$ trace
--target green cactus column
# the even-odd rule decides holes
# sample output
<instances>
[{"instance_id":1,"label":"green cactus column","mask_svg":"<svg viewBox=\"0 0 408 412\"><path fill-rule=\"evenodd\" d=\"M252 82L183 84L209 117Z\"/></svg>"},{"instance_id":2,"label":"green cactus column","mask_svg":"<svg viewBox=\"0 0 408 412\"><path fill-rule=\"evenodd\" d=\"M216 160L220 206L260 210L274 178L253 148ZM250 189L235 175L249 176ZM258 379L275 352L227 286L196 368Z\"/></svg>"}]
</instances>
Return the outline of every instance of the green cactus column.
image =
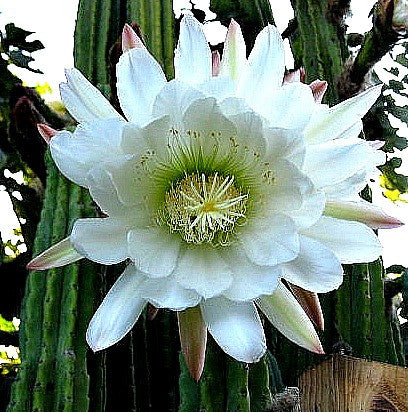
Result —
<instances>
[{"instance_id":1,"label":"green cactus column","mask_svg":"<svg viewBox=\"0 0 408 412\"><path fill-rule=\"evenodd\" d=\"M93 309L88 308L93 297L95 269L93 265L91 271L89 264L77 263L64 268L52 269L45 271L35 271L29 274L22 310L22 326L20 334L20 345L22 360L22 365L12 389L12 395L8 410L26 412L34 410L47 412L56 410L67 411L88 411L88 397L89 377L87 372L85 332L82 319L88 321ZM74 220L80 217L93 215L90 198L83 190L63 177L56 168L47 151L46 162L48 172L44 204L34 246L34 255L41 252L52 244L66 237ZM79 278L85 270L88 277L88 287L79 287Z\"/></svg>"}]
</instances>

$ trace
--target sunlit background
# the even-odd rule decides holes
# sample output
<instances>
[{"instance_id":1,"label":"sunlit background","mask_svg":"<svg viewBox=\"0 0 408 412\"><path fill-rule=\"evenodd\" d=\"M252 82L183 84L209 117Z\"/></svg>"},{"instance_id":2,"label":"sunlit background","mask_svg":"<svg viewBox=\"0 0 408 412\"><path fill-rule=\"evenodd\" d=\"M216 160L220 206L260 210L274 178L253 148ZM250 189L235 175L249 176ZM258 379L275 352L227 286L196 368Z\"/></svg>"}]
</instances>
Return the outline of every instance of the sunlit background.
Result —
<instances>
[{"instance_id":1,"label":"sunlit background","mask_svg":"<svg viewBox=\"0 0 408 412\"><path fill-rule=\"evenodd\" d=\"M52 91L42 96L47 100L59 100L58 84L64 80L64 68L73 66L73 37L78 0L7 0L0 2L0 29L4 28L5 24L12 22L20 27L35 33L29 39L38 39L44 44L45 49L33 53L34 62L30 66L41 70L45 74L37 74L15 67L11 69L29 86L49 84ZM379 234L384 247L384 262L386 267L392 264L400 264L408 267L408 254L405 249L408 242L408 226L388 231L382 229ZM4 242L10 239L15 243L17 238L13 231L21 225L14 214L9 196L0 185L0 230ZM369 13L375 1L352 0L350 5L354 15L347 19L348 31L362 33L369 30L372 25ZM395 204L382 196L378 181L378 176L372 176L377 180L372 185L374 202L382 207L390 214L408 224L408 205L401 202ZM275 20L280 33L286 28L289 20L294 16L289 0L271 0ZM223 39L226 29L217 22L209 22L205 27L209 40L213 43L217 43ZM387 56L376 66L376 70L383 82L388 81L390 75L380 68L391 64L391 59ZM396 155L403 158L403 165L397 172L408 175L408 149ZM408 130L395 118L390 119L392 127L398 127L400 136L408 137ZM174 0L177 14L184 7L188 7L190 2L182 0ZM286 64L288 68L292 68L293 60L287 43ZM208 8L209 0L196 0L197 5ZM208 14L206 18L214 18L215 14ZM16 174L15 179L22 179L22 175ZM400 106L408 102L397 101ZM24 245L20 245L20 251L24 252Z\"/></svg>"}]
</instances>

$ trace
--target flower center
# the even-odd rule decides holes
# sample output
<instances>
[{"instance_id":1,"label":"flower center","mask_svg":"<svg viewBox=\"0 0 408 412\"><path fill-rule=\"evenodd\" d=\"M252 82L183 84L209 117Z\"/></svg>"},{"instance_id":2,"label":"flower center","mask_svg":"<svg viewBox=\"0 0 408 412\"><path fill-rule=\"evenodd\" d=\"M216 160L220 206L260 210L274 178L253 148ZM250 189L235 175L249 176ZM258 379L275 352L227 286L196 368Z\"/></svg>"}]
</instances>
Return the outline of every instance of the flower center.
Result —
<instances>
[{"instance_id":1,"label":"flower center","mask_svg":"<svg viewBox=\"0 0 408 412\"><path fill-rule=\"evenodd\" d=\"M207 177L205 174L191 174L176 183L165 195L164 220L172 232L178 232L186 242L199 244L203 243L224 244L228 243L228 238L238 220L245 218L246 204L248 197L248 193L244 194L235 186L233 176L221 177L216 173Z\"/></svg>"}]
</instances>

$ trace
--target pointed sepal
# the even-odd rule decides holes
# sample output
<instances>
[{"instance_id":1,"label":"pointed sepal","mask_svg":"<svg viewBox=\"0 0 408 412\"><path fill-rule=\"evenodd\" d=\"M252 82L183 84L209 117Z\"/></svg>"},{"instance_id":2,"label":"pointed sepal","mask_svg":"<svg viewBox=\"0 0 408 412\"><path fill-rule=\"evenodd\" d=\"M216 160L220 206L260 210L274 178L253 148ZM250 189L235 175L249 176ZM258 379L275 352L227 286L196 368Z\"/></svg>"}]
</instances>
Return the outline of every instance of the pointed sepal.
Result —
<instances>
[{"instance_id":1,"label":"pointed sepal","mask_svg":"<svg viewBox=\"0 0 408 412\"><path fill-rule=\"evenodd\" d=\"M326 204L324 215L340 219L361 222L374 229L381 229L396 228L405 224L397 219L386 214L381 208L363 200L359 201L351 201L329 200Z\"/></svg>"},{"instance_id":2,"label":"pointed sepal","mask_svg":"<svg viewBox=\"0 0 408 412\"><path fill-rule=\"evenodd\" d=\"M324 354L319 338L314 328L312 323L296 299L288 289L280 281L273 294L267 296L263 296L257 299L256 303L261 310L272 324L285 336L290 340L300 346L310 351L320 354Z\"/></svg>"},{"instance_id":3,"label":"pointed sepal","mask_svg":"<svg viewBox=\"0 0 408 412\"><path fill-rule=\"evenodd\" d=\"M207 329L202 316L200 306L195 306L179 312L177 312L181 347L187 367L192 378L197 381L200 379L204 366L207 337Z\"/></svg>"},{"instance_id":4,"label":"pointed sepal","mask_svg":"<svg viewBox=\"0 0 408 412\"><path fill-rule=\"evenodd\" d=\"M145 47L143 43L139 37L133 29L129 24L125 24L122 33L122 51L125 52L130 50L134 48L143 48Z\"/></svg>"},{"instance_id":5,"label":"pointed sepal","mask_svg":"<svg viewBox=\"0 0 408 412\"><path fill-rule=\"evenodd\" d=\"M44 270L52 268L66 265L78 261L84 257L75 250L71 243L69 237L67 237L49 248L33 259L27 264L27 269L32 270Z\"/></svg>"},{"instance_id":6,"label":"pointed sepal","mask_svg":"<svg viewBox=\"0 0 408 412\"><path fill-rule=\"evenodd\" d=\"M49 144L51 138L57 134L57 130L54 129L46 124L38 123L37 126L38 131L46 143Z\"/></svg>"}]
</instances>

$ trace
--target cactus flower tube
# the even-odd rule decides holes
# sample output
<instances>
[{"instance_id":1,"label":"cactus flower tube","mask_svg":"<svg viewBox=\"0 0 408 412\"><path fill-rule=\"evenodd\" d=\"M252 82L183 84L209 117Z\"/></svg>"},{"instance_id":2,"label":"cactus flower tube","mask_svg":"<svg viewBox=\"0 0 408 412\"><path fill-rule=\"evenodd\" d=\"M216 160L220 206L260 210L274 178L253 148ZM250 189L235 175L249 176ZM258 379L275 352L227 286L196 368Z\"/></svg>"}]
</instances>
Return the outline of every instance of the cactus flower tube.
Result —
<instances>
[{"instance_id":1,"label":"cactus flower tube","mask_svg":"<svg viewBox=\"0 0 408 412\"><path fill-rule=\"evenodd\" d=\"M51 154L65 177L86 188L107 217L77 220L68 239L33 260L29 266L39 268L43 263L49 267L55 252L55 265L64 264L81 256L102 264L113 264L127 260L128 266L109 292L91 320L87 334L88 343L93 350L101 350L120 340L133 326L146 304L178 311L182 346L191 374L198 379L202 370L207 330L226 353L239 361L256 362L266 352L265 338L258 310L262 312L287 338L312 351L322 354L323 350L310 319L282 280L312 293L328 292L340 286L343 274L341 263L374 261L380 255L381 247L375 234L365 223L365 216L385 227L401 224L368 204L355 201L376 166L384 162L384 155L358 137L362 127L361 118L380 95L380 87L374 87L334 107L320 104L325 82L310 87L297 81L284 82L284 53L282 40L275 27L269 25L261 31L248 58L239 24L231 21L222 57L212 55L200 25L192 16L186 15L181 22L179 42L175 51L175 80L167 81L161 68L129 26L125 26L122 42L124 52L117 66L117 88L123 116L115 111L104 97L75 69L67 70L67 82L61 85L62 100L79 123L75 132L61 131L50 139Z\"/></svg>"}]
</instances>

